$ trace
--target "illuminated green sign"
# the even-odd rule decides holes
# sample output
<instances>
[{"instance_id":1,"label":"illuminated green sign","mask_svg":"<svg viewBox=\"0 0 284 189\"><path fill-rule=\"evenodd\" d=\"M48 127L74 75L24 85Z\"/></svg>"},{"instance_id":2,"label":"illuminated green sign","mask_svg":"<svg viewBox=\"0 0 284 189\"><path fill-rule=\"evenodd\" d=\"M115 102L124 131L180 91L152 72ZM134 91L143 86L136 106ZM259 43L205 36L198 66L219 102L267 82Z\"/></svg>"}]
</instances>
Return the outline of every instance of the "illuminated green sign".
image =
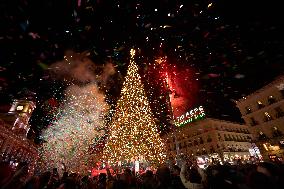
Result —
<instances>
[{"instance_id":1,"label":"illuminated green sign","mask_svg":"<svg viewBox=\"0 0 284 189\"><path fill-rule=\"evenodd\" d=\"M199 108L195 108L176 118L175 121L175 125L179 127L191 122L192 122L199 119L203 119L205 117L205 113L203 107L201 106L197 107Z\"/></svg>"}]
</instances>

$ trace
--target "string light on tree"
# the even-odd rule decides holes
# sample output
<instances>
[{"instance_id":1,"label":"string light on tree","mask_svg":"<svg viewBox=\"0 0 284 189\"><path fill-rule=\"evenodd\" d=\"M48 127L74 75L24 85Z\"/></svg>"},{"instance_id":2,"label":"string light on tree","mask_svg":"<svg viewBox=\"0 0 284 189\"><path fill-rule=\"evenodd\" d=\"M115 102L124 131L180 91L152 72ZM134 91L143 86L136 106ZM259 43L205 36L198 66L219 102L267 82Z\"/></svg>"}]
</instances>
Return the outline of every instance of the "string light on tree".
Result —
<instances>
[{"instance_id":1,"label":"string light on tree","mask_svg":"<svg viewBox=\"0 0 284 189\"><path fill-rule=\"evenodd\" d=\"M164 162L166 157L164 150L165 148L159 133L152 113L150 107L140 76L138 72L138 67L134 60L135 50L131 49L130 53L131 57L124 83L122 88L120 97L117 103L116 111L112 120L110 127L110 131L109 138L104 148L104 158L111 164L120 164L120 162L129 161L134 162L138 160L146 162L153 166L157 166L159 164Z\"/></svg>"}]
</instances>

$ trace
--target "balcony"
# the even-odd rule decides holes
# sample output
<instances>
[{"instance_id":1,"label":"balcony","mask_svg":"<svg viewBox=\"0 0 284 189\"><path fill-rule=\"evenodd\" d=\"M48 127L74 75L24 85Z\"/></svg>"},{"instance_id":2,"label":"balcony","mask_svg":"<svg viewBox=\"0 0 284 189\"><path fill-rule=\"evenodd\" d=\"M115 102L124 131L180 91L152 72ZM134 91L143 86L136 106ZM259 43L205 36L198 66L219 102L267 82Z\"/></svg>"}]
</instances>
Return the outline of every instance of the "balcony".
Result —
<instances>
[{"instance_id":1,"label":"balcony","mask_svg":"<svg viewBox=\"0 0 284 189\"><path fill-rule=\"evenodd\" d=\"M280 105L284 103L284 98L282 99L280 99L276 101L276 102L271 105L265 106L265 107L261 109L257 109L257 107L255 110L248 114L242 116L242 118L247 119L249 120L252 116L253 117L257 116L258 117L260 113L262 113L264 111L271 111L273 108L277 113L277 107L282 106ZM273 115L275 115L274 112ZM263 120L258 120L261 121ZM276 119L276 116L275 117Z\"/></svg>"},{"instance_id":2,"label":"balcony","mask_svg":"<svg viewBox=\"0 0 284 189\"><path fill-rule=\"evenodd\" d=\"M243 133L248 134L250 134L248 130L244 130Z\"/></svg>"}]
</instances>

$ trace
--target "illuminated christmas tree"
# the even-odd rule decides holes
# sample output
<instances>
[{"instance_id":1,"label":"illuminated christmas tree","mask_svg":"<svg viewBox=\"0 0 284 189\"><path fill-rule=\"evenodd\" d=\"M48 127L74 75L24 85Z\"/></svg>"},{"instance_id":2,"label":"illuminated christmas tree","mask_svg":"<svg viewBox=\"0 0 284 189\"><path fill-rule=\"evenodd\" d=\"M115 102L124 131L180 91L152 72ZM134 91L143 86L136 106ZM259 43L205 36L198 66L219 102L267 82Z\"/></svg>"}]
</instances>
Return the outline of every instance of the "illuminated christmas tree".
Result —
<instances>
[{"instance_id":1,"label":"illuminated christmas tree","mask_svg":"<svg viewBox=\"0 0 284 189\"><path fill-rule=\"evenodd\" d=\"M165 147L159 133L145 92L144 87L141 81L141 78L138 72L138 67L134 61L135 50L131 48L131 58L126 77L121 91L121 95L117 103L116 111L110 125L109 139L104 148L104 158L111 164L115 164L126 161L129 162L139 161L146 162L152 166L156 166L165 161Z\"/></svg>"}]
</instances>

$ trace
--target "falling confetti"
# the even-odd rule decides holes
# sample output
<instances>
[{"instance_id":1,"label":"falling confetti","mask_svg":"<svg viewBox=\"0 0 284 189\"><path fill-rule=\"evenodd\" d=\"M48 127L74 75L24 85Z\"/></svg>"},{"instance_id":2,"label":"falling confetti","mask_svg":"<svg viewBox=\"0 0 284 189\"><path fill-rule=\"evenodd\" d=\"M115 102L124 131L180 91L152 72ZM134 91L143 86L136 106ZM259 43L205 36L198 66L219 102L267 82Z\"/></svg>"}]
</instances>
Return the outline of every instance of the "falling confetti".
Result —
<instances>
[{"instance_id":1,"label":"falling confetti","mask_svg":"<svg viewBox=\"0 0 284 189\"><path fill-rule=\"evenodd\" d=\"M106 128L105 129L104 117L107 112L108 107L105 101L104 95L100 92L95 84L88 84L87 86L81 87L73 85L66 90L66 96L65 103L59 111L53 122L51 124L47 129L43 131L42 135L44 142L39 152L40 156L43 160L45 168L50 169L54 167L60 168L64 164L68 171L84 173L91 169L95 162L99 160L98 154L92 153L92 147L93 149L105 134Z\"/></svg>"}]
</instances>

